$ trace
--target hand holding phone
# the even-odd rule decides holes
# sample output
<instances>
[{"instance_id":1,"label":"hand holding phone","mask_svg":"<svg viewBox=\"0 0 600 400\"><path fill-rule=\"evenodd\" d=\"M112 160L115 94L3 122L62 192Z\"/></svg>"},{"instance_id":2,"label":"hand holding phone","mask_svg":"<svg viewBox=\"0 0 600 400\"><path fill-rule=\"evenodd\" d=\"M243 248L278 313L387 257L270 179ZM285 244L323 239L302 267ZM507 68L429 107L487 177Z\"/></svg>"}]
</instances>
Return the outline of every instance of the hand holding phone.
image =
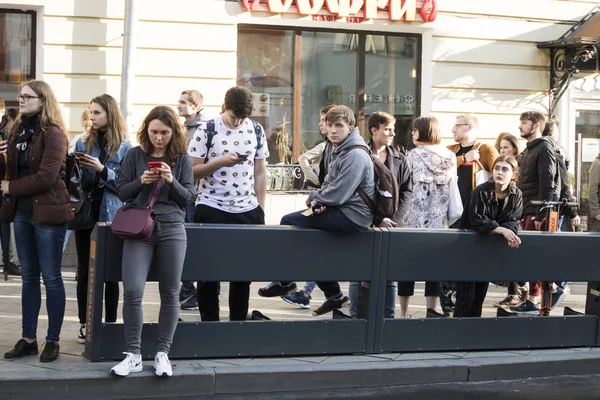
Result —
<instances>
[{"instance_id":1,"label":"hand holding phone","mask_svg":"<svg viewBox=\"0 0 600 400\"><path fill-rule=\"evenodd\" d=\"M160 173L159 169L162 168L162 162L148 162L148 170L151 171L155 172L160 178L161 173Z\"/></svg>"},{"instance_id":2,"label":"hand holding phone","mask_svg":"<svg viewBox=\"0 0 600 400\"><path fill-rule=\"evenodd\" d=\"M73 154L74 154L76 158L83 158L85 157L85 153L83 152L73 152Z\"/></svg>"},{"instance_id":3,"label":"hand holding phone","mask_svg":"<svg viewBox=\"0 0 600 400\"><path fill-rule=\"evenodd\" d=\"M240 158L242 158L247 159L249 155L248 154L244 154L238 153L236 151L236 155Z\"/></svg>"}]
</instances>

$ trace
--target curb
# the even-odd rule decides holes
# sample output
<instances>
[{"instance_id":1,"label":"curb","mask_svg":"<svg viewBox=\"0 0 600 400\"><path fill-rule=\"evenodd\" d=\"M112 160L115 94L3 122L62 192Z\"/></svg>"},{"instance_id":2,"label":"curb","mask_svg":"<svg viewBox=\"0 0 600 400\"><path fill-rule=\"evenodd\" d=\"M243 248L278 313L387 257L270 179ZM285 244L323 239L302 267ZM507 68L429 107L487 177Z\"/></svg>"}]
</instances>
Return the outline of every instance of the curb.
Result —
<instances>
[{"instance_id":1,"label":"curb","mask_svg":"<svg viewBox=\"0 0 600 400\"><path fill-rule=\"evenodd\" d=\"M600 365L600 353L583 351L569 354L550 350L535 357L520 358L519 354L482 357L405 361L381 361L326 364L312 364L257 366L226 366L204 367L199 360L176 362L175 375L169 378L156 378L149 363L145 363L144 372L125 378L112 377L107 373L112 363L96 363L64 371L7 372L0 379L0 399L59 399L82 398L88 400L114 398L181 398L189 396L303 392L318 390L331 390L445 383L474 382L550 377L566 375L590 375L598 372Z\"/></svg>"}]
</instances>

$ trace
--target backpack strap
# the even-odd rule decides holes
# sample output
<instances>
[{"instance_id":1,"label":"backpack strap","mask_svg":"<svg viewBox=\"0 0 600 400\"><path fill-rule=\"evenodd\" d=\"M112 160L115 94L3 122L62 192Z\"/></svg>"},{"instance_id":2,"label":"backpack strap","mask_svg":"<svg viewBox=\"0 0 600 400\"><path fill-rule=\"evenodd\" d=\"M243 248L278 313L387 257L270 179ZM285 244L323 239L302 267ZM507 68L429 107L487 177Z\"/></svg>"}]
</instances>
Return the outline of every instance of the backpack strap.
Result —
<instances>
[{"instance_id":1,"label":"backpack strap","mask_svg":"<svg viewBox=\"0 0 600 400\"><path fill-rule=\"evenodd\" d=\"M262 128L260 124L254 120L250 120L253 122L254 130L256 137L256 153L264 144L265 143L261 143L262 133Z\"/></svg>"},{"instance_id":2,"label":"backpack strap","mask_svg":"<svg viewBox=\"0 0 600 400\"><path fill-rule=\"evenodd\" d=\"M214 136L218 133L216 131L214 128L214 120L210 120L212 121L207 122L207 144L206 142L207 153L205 159L205 164L208 160L208 153L212 146ZM251 120L253 124L254 130L256 137L256 153L264 145L261 141L262 135L262 129L259 123L253 120ZM211 126L210 122L213 122Z\"/></svg>"},{"instance_id":3,"label":"backpack strap","mask_svg":"<svg viewBox=\"0 0 600 400\"><path fill-rule=\"evenodd\" d=\"M212 147L213 142L213 138L216 134L214 119L213 120L207 121L207 137L206 150L207 150L204 162L207 163L209 156L209 152Z\"/></svg>"},{"instance_id":4,"label":"backpack strap","mask_svg":"<svg viewBox=\"0 0 600 400\"><path fill-rule=\"evenodd\" d=\"M363 201L371 211L371 212L375 213L376 209L376 206L374 202L366 193L360 186L360 182L356 190L360 196ZM369 156L372 163L372 153L368 149L361 145L355 145L345 149L346 153L354 149L361 149L365 151Z\"/></svg>"}]
</instances>

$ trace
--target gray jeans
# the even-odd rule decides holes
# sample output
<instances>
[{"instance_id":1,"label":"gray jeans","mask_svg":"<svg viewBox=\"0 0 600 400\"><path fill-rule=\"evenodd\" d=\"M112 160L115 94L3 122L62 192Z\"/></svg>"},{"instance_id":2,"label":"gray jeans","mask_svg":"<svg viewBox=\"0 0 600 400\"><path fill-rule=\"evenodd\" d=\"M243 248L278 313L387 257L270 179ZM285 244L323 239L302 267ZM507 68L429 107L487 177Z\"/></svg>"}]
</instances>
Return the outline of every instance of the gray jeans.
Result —
<instances>
[{"instance_id":1,"label":"gray jeans","mask_svg":"<svg viewBox=\"0 0 600 400\"><path fill-rule=\"evenodd\" d=\"M141 336L143 325L142 301L148 273L152 264L157 271L159 280L159 289L161 301L158 326L159 326L157 352L169 353L179 316L179 289L184 260L186 252L187 240L184 223L162 223L157 221L153 234L148 240L124 240L122 263L123 299L123 316L127 351L136 354L141 354Z\"/></svg>"}]
</instances>

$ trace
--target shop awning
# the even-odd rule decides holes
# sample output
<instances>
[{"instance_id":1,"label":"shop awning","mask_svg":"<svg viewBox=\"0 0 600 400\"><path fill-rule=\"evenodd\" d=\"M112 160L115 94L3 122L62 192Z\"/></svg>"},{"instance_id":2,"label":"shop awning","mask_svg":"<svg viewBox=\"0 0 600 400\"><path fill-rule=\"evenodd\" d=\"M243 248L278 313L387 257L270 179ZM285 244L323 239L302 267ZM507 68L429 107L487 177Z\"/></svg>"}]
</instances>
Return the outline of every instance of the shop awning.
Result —
<instances>
[{"instance_id":1,"label":"shop awning","mask_svg":"<svg viewBox=\"0 0 600 400\"><path fill-rule=\"evenodd\" d=\"M538 43L537 48L577 48L587 46L589 45L596 46L600 45L600 9L597 7L578 23L575 25L560 38L556 40Z\"/></svg>"},{"instance_id":2,"label":"shop awning","mask_svg":"<svg viewBox=\"0 0 600 400\"><path fill-rule=\"evenodd\" d=\"M599 55L600 45L600 8L596 7L588 15L575 25L560 38L553 41L541 42L537 44L537 48L546 48L550 50L551 61L550 70L550 89L549 94L550 100L549 115L553 119L560 99L568 88L571 81L575 76L597 73L600 71L600 59Z\"/></svg>"}]
</instances>

